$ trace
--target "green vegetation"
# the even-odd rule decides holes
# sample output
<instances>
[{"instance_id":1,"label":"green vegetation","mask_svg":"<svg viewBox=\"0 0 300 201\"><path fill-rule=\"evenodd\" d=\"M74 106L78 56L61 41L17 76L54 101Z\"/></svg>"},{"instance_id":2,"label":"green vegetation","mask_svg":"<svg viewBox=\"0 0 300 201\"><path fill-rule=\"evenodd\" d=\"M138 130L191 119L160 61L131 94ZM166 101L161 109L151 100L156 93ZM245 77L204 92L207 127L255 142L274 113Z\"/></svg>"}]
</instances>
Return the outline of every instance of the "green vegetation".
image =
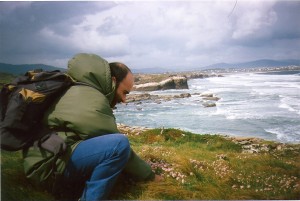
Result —
<instances>
[{"instance_id":1,"label":"green vegetation","mask_svg":"<svg viewBox=\"0 0 300 201\"><path fill-rule=\"evenodd\" d=\"M67 69L52 66L43 64L23 64L17 65L2 63L0 63L0 75L1 73L1 72L6 73L12 74L15 75L23 75L28 71L35 69L41 69L49 71L58 70L59 70L63 71Z\"/></svg>"},{"instance_id":2,"label":"green vegetation","mask_svg":"<svg viewBox=\"0 0 300 201\"><path fill-rule=\"evenodd\" d=\"M0 72L0 88L2 88L2 85L8 83L12 80L14 80L12 79L16 77L11 74L4 73Z\"/></svg>"},{"instance_id":3,"label":"green vegetation","mask_svg":"<svg viewBox=\"0 0 300 201\"><path fill-rule=\"evenodd\" d=\"M54 200L52 196L48 194L45 190L37 188L30 184L24 175L21 156L21 152L11 152L1 151L1 200L6 201L18 201L27 200L25 201L34 200L42 201L45 200Z\"/></svg>"},{"instance_id":4,"label":"green vegetation","mask_svg":"<svg viewBox=\"0 0 300 201\"><path fill-rule=\"evenodd\" d=\"M228 200L233 199L300 199L300 145L290 145L278 144L271 142L259 141L270 148L268 151L261 151L257 153L249 153L244 151L242 145L229 138L216 135L200 135L173 129L154 129L138 134L125 132L130 140L132 148L151 165L154 171L165 179L160 182L134 182L126 175L121 175L109 199L117 199L148 200L152 199L159 200L174 199L178 200L203 199L207 200L212 199L224 199ZM19 152L14 153L2 151L1 155L2 181L2 200L53 200L53 197L42 189L38 189L30 184L25 178L22 170L21 153Z\"/></svg>"}]
</instances>

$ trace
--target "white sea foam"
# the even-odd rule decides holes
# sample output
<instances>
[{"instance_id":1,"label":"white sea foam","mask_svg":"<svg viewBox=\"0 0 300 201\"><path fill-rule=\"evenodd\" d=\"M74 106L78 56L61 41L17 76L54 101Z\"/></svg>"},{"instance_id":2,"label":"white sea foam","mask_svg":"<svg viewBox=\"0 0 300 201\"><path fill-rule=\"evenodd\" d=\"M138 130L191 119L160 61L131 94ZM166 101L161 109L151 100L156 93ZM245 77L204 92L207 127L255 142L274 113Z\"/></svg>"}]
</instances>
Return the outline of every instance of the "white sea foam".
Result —
<instances>
[{"instance_id":1,"label":"white sea foam","mask_svg":"<svg viewBox=\"0 0 300 201\"><path fill-rule=\"evenodd\" d=\"M280 102L278 107L281 108L286 109L291 112L294 112L300 115L300 104L299 97L294 97L282 95L279 95L280 98Z\"/></svg>"},{"instance_id":2,"label":"white sea foam","mask_svg":"<svg viewBox=\"0 0 300 201\"><path fill-rule=\"evenodd\" d=\"M279 127L267 129L264 130L267 132L273 134L275 134L278 140L283 142L298 143L300 142L300 137L299 139L300 131L300 126L290 126L288 127Z\"/></svg>"},{"instance_id":3,"label":"white sea foam","mask_svg":"<svg viewBox=\"0 0 300 201\"><path fill-rule=\"evenodd\" d=\"M255 113L250 112L252 111L241 110L230 108L222 109L218 107L216 111L212 113L212 115L217 116L223 116L227 119L230 120L237 120L254 119L260 119L264 118L259 114Z\"/></svg>"},{"instance_id":4,"label":"white sea foam","mask_svg":"<svg viewBox=\"0 0 300 201\"><path fill-rule=\"evenodd\" d=\"M282 108L287 109L292 112L293 112L297 111L289 105L285 103L283 103L279 105L279 108Z\"/></svg>"}]
</instances>

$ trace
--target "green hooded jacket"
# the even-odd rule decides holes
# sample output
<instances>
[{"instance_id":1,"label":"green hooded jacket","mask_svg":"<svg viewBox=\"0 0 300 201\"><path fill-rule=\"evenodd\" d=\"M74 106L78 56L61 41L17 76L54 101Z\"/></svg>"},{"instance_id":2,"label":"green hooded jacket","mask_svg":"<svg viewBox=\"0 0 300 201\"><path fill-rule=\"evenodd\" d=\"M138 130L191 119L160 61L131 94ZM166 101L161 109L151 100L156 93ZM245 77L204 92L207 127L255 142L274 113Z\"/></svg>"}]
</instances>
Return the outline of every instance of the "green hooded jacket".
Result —
<instances>
[{"instance_id":1,"label":"green hooded jacket","mask_svg":"<svg viewBox=\"0 0 300 201\"><path fill-rule=\"evenodd\" d=\"M68 89L49 110L45 113L44 123L50 127L58 131L58 135L63 138L67 145L67 150L63 155L58 158L51 153L37 147L31 147L28 151L23 153L25 176L37 184L42 185L51 186L54 181L54 175L62 174L73 151L80 142L86 139L106 134L119 133L110 104L114 98L115 90L115 86L112 80L109 65L107 61L96 55L92 54L79 54L69 61L67 74L77 81L86 83L92 86L79 85L75 85ZM137 180L145 180L155 177L150 167L147 163L141 159L131 149L131 154L128 162L124 170Z\"/></svg>"}]
</instances>

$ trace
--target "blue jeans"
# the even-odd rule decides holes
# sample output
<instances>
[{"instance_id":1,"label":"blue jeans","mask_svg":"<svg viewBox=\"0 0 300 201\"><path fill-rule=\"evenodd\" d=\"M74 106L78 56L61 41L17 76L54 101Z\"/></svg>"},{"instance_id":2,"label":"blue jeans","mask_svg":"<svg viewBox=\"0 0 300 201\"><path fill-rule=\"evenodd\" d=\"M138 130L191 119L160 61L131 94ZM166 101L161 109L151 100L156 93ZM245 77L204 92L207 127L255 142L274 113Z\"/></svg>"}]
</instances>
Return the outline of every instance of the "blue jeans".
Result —
<instances>
[{"instance_id":1,"label":"blue jeans","mask_svg":"<svg viewBox=\"0 0 300 201\"><path fill-rule=\"evenodd\" d=\"M64 179L70 184L76 185L85 183L84 189L80 200L91 201L103 200L107 198L118 176L126 165L130 155L130 146L127 137L122 134L110 134L89 139L82 142L75 149L68 163L64 173Z\"/></svg>"}]
</instances>

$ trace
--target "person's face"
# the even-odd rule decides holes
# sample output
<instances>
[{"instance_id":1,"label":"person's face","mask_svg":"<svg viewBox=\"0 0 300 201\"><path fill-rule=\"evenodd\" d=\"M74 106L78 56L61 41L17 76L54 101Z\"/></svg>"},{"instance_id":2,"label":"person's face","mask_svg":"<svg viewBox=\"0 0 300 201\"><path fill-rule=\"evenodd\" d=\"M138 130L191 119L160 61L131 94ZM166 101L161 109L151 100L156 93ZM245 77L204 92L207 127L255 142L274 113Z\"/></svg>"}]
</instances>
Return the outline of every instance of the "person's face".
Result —
<instances>
[{"instance_id":1,"label":"person's face","mask_svg":"<svg viewBox=\"0 0 300 201\"><path fill-rule=\"evenodd\" d=\"M126 95L131 91L134 84L134 79L133 74L129 72L126 76L119 84L119 85L116 90L114 99L113 100L111 104L111 107L114 108L117 103L121 103L121 102L125 103L126 101ZM115 81L115 79L113 76L113 80Z\"/></svg>"}]
</instances>

